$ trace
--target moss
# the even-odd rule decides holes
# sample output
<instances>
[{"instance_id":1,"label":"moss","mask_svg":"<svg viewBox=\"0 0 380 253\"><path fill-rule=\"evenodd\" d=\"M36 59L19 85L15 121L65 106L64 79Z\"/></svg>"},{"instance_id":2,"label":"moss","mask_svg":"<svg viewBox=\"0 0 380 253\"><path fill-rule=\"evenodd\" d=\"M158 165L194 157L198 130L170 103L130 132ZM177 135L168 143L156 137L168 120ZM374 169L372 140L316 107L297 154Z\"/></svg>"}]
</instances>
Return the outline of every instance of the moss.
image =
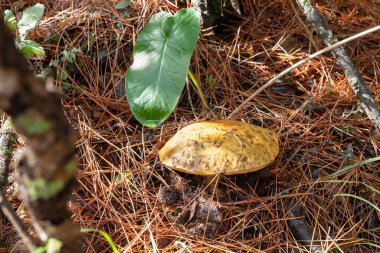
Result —
<instances>
[{"instance_id":1,"label":"moss","mask_svg":"<svg viewBox=\"0 0 380 253\"><path fill-rule=\"evenodd\" d=\"M41 134L45 133L51 129L51 124L50 122L40 118L32 118L29 114L28 116L27 112L16 117L15 121L17 125L18 125L24 129L27 133L32 134Z\"/></svg>"},{"instance_id":2,"label":"moss","mask_svg":"<svg viewBox=\"0 0 380 253\"><path fill-rule=\"evenodd\" d=\"M73 159L69 161L64 165L64 168L65 170L70 172L76 169L77 163L75 159Z\"/></svg>"},{"instance_id":3,"label":"moss","mask_svg":"<svg viewBox=\"0 0 380 253\"><path fill-rule=\"evenodd\" d=\"M31 197L31 198L38 199L48 199L55 195L64 188L64 184L65 185L63 180L56 180L48 181L42 178L35 178L34 180L30 180L25 183L26 186Z\"/></svg>"}]
</instances>

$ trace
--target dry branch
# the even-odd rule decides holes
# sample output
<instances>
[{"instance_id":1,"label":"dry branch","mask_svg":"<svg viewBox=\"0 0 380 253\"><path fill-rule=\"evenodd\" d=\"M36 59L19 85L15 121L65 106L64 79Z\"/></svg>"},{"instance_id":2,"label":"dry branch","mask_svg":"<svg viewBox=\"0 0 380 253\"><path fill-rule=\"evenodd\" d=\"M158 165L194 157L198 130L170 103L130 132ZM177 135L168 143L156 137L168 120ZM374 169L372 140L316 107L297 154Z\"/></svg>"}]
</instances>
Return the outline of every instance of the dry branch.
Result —
<instances>
[{"instance_id":1,"label":"dry branch","mask_svg":"<svg viewBox=\"0 0 380 253\"><path fill-rule=\"evenodd\" d=\"M46 242L53 238L62 242L61 252L81 252L81 241L78 227L70 221L71 216L67 209L67 202L71 194L74 183L75 169L75 136L63 112L59 97L56 93L47 91L44 82L34 77L21 53L15 47L14 38L3 22L0 20L0 108L11 116L15 130L26 137L28 149L16 164L18 170L21 195L32 219L32 223L41 241Z\"/></svg>"},{"instance_id":2,"label":"dry branch","mask_svg":"<svg viewBox=\"0 0 380 253\"><path fill-rule=\"evenodd\" d=\"M8 120L5 120L1 128L0 137L0 191L2 191L7 181L7 179L9 172L9 166L13 150L13 146L15 137L16 137L12 127L10 119L6 119Z\"/></svg>"},{"instance_id":3,"label":"dry branch","mask_svg":"<svg viewBox=\"0 0 380 253\"><path fill-rule=\"evenodd\" d=\"M353 90L362 103L362 105L368 117L373 123L376 129L380 132L380 113L379 106L373 96L369 88L367 87L363 78L355 66L353 62L350 58L344 47L339 47L331 51L343 69L350 85ZM338 40L334 35L332 31L328 26L324 20L322 16L313 6L310 1L302 0L296 0L299 6L309 22L313 25L314 28L322 38L327 46L330 46L338 42Z\"/></svg>"},{"instance_id":4,"label":"dry branch","mask_svg":"<svg viewBox=\"0 0 380 253\"><path fill-rule=\"evenodd\" d=\"M2 211L11 223L19 235L22 240L22 241L28 249L28 250L32 251L36 249L36 244L33 239L27 231L27 230L25 226L14 211L2 191L0 191L0 206Z\"/></svg>"},{"instance_id":5,"label":"dry branch","mask_svg":"<svg viewBox=\"0 0 380 253\"><path fill-rule=\"evenodd\" d=\"M229 118L234 118L238 112L242 109L254 98L263 91L268 88L272 85L278 80L282 77L284 76L292 70L302 65L312 59L327 52L342 46L344 44L368 34L380 30L380 25L375 27L374 27L359 33L352 36L320 50L304 59L299 61L295 64L286 69L271 79L258 89L239 105L236 109L232 111L228 117Z\"/></svg>"},{"instance_id":6,"label":"dry branch","mask_svg":"<svg viewBox=\"0 0 380 253\"><path fill-rule=\"evenodd\" d=\"M0 135L0 205L1 209L4 214L12 224L20 236L23 242L30 251L34 250L36 247L36 245L32 238L28 233L26 228L20 219L19 219L6 198L3 192L3 189L7 182L7 178L9 173L9 167L13 151L13 145L16 137L9 118L5 120L1 128Z\"/></svg>"}]
</instances>

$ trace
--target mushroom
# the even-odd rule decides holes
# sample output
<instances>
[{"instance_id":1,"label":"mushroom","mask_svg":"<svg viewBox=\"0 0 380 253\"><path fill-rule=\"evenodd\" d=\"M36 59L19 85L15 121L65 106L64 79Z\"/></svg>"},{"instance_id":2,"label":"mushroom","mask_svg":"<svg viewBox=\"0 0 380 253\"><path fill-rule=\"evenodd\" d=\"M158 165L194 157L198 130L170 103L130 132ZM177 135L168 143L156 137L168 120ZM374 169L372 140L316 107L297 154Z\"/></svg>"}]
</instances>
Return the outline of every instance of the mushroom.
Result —
<instances>
[{"instance_id":1,"label":"mushroom","mask_svg":"<svg viewBox=\"0 0 380 253\"><path fill-rule=\"evenodd\" d=\"M203 121L188 125L177 132L163 147L159 152L160 159L163 164L173 169L192 174L207 176L209 182L216 176L218 182L220 175L229 175L240 174L257 171L263 168L272 162L278 154L279 150L278 136L275 132L261 127L239 121L229 120L215 120L211 121Z\"/></svg>"}]
</instances>

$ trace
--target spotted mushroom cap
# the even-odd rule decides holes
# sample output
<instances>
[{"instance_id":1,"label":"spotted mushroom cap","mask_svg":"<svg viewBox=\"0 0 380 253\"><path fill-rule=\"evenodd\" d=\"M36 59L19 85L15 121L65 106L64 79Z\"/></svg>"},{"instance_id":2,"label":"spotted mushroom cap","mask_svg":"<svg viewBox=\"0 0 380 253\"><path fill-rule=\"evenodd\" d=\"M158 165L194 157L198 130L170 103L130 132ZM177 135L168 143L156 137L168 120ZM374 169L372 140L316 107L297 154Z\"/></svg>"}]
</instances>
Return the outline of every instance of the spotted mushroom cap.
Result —
<instances>
[{"instance_id":1,"label":"spotted mushroom cap","mask_svg":"<svg viewBox=\"0 0 380 253\"><path fill-rule=\"evenodd\" d=\"M159 152L159 156L162 163L167 166L187 173L201 175L214 175L220 172L226 175L247 173L259 170L263 168L272 162L278 154L279 150L278 137L273 131L257 126L239 121L227 120L217 120L213 121L206 121L194 123L187 126L178 131L164 146Z\"/></svg>"}]
</instances>

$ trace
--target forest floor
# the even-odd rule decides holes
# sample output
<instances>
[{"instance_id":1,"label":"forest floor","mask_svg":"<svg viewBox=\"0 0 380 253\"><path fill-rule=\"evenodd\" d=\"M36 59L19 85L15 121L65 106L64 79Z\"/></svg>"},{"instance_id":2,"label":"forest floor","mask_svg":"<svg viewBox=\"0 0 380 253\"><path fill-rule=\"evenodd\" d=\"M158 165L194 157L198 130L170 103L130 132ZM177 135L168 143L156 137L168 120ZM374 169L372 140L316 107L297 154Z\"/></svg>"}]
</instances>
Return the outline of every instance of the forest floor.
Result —
<instances>
[{"instance_id":1,"label":"forest floor","mask_svg":"<svg viewBox=\"0 0 380 253\"><path fill-rule=\"evenodd\" d=\"M297 68L250 101L234 118L268 128L276 132L280 138L280 153L274 162L261 172L222 178L220 184L222 195L218 201L207 193L199 177L173 171L159 163L158 152L168 138L190 123L208 119L224 119L256 90L277 74L325 46L307 22L295 2L290 0L257 1L241 0L242 15L238 18L232 18L220 25L216 36L212 29L202 30L190 67L200 85L210 109L203 108L199 95L192 85L187 86L174 112L161 126L153 129L143 127L133 116L126 100L124 89L124 75L131 64L133 47L139 32L153 14L163 10L173 13L180 7L176 1L134 0L126 8L116 8L117 1L56 1L44 0L45 16L39 26L30 34L30 38L40 43L46 51L46 58L29 60L37 73L51 69L55 74L55 84L62 89L62 103L68 118L78 133L77 145L79 164L77 173L78 183L69 205L74 221L84 228L97 228L107 232L121 252L318 252L378 252L380 245L380 177L379 162L358 163L380 156L380 139L349 86L344 74L332 55L327 53ZM319 0L314 3L338 38L343 39L379 24L380 16L374 7L369 8L371 1L326 1ZM376 99L380 103L380 35L378 31L348 44L346 48ZM162 203L159 192L166 186L171 186L184 192L191 191L196 197L189 200L183 197L173 205ZM84 234L86 252L110 252L111 248L103 237L95 233ZM18 237L8 223L3 223L0 239L13 246ZM10 4L2 4L0 9L12 8L16 13L37 1L18 1ZM20 215L25 216L12 185L8 190L8 195ZM216 210L216 217L202 218L199 210L205 203ZM353 164L357 164L335 176L328 176ZM187 212L188 216L183 222L178 218ZM311 233L311 238L301 236Z\"/></svg>"}]
</instances>

